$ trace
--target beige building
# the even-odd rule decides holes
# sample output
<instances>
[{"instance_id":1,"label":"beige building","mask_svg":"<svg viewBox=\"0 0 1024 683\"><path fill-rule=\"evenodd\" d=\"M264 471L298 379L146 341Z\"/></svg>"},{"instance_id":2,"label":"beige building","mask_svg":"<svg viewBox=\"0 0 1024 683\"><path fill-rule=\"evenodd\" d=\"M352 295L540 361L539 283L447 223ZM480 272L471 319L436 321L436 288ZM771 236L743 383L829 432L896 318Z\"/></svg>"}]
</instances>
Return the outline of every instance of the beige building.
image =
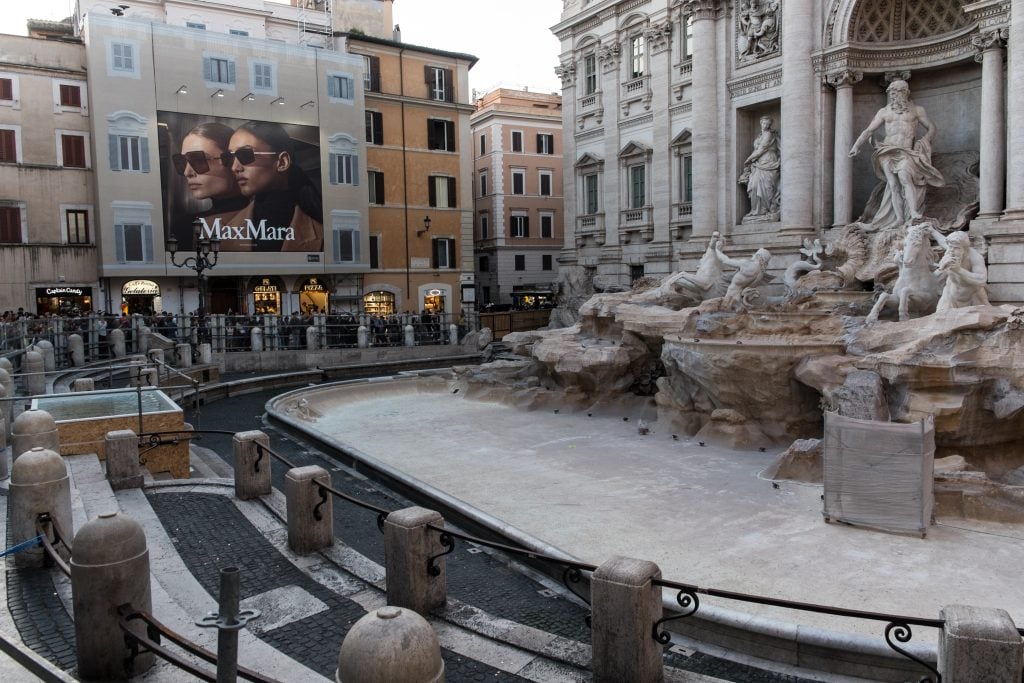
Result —
<instances>
[{"instance_id":1,"label":"beige building","mask_svg":"<svg viewBox=\"0 0 1024 683\"><path fill-rule=\"evenodd\" d=\"M479 99L472 117L476 274L480 305L510 304L520 307L538 306L551 301L557 278L557 258L563 243L563 192L561 99L559 95L498 88Z\"/></svg>"},{"instance_id":2,"label":"beige building","mask_svg":"<svg viewBox=\"0 0 1024 683\"><path fill-rule=\"evenodd\" d=\"M0 310L24 309L41 313L93 309L98 295L95 210L92 176L94 161L91 134L90 87L87 83L83 43L70 34L68 25L32 22L33 32L42 31L52 39L0 35Z\"/></svg>"}]
</instances>

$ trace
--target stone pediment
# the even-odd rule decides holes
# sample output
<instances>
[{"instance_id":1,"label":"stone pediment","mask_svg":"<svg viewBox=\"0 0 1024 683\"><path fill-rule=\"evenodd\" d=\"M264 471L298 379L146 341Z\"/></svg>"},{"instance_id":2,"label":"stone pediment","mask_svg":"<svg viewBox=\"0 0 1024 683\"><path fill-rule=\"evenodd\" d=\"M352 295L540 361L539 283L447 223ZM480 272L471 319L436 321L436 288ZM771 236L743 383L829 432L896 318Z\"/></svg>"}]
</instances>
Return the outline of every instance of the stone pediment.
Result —
<instances>
[{"instance_id":1,"label":"stone pediment","mask_svg":"<svg viewBox=\"0 0 1024 683\"><path fill-rule=\"evenodd\" d=\"M644 144L633 141L631 141L619 152L619 157L623 158L641 156L648 156L652 153L652 149Z\"/></svg>"},{"instance_id":2,"label":"stone pediment","mask_svg":"<svg viewBox=\"0 0 1024 683\"><path fill-rule=\"evenodd\" d=\"M575 168L579 169L592 166L603 166L604 160L588 152L583 154L577 161L574 166Z\"/></svg>"}]
</instances>

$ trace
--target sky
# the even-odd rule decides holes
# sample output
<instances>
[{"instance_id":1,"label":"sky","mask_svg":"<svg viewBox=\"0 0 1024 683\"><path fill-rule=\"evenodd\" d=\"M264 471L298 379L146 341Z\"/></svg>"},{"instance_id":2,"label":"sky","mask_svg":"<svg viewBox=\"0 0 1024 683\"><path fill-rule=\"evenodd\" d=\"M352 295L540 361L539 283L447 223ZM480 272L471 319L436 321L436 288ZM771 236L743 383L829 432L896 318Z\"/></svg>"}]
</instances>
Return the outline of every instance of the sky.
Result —
<instances>
[{"instance_id":1,"label":"sky","mask_svg":"<svg viewBox=\"0 0 1024 683\"><path fill-rule=\"evenodd\" d=\"M401 26L403 42L473 55L480 59L470 72L470 87L482 93L497 87L526 88L537 91L560 93L560 81L554 73L560 49L559 43L549 29L560 20L562 0L394 0L393 21ZM26 35L26 18L58 20L71 15L75 0L0 0L0 33Z\"/></svg>"}]
</instances>

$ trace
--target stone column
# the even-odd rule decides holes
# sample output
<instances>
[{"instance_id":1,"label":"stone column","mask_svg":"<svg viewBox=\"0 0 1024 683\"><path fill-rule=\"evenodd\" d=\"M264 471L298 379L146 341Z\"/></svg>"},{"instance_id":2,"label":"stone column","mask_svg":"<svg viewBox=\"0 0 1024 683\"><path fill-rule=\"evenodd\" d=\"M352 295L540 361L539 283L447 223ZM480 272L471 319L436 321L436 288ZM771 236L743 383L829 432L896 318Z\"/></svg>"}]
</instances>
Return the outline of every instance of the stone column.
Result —
<instances>
[{"instance_id":1,"label":"stone column","mask_svg":"<svg viewBox=\"0 0 1024 683\"><path fill-rule=\"evenodd\" d=\"M262 452L260 446L269 448L269 435L259 430L235 433L232 441L233 453L233 465L235 481L235 496L243 501L270 494L272 485L271 476L271 457L268 453Z\"/></svg>"},{"instance_id":2,"label":"stone column","mask_svg":"<svg viewBox=\"0 0 1024 683\"><path fill-rule=\"evenodd\" d=\"M446 568L443 556L434 560L436 575L427 571L430 558L441 554L445 551L440 532L429 528L427 524L442 528L445 522L438 512L420 507L411 507L391 512L387 517L384 525L385 563L387 582L387 604L408 608L425 616L431 610L446 603Z\"/></svg>"},{"instance_id":3,"label":"stone column","mask_svg":"<svg viewBox=\"0 0 1024 683\"><path fill-rule=\"evenodd\" d=\"M1021 638L1009 614L1002 609L977 607L962 605L952 605L942 608L940 616L945 622L938 649L938 667L944 681L954 683L972 681L985 681L989 683L1018 683L1021 679L1022 658L1024 651Z\"/></svg>"},{"instance_id":4,"label":"stone column","mask_svg":"<svg viewBox=\"0 0 1024 683\"><path fill-rule=\"evenodd\" d=\"M852 197L853 193L853 161L848 155L854 141L853 120L853 85L863 79L863 73L858 71L845 70L840 72L828 75L827 82L836 90L836 101L834 139L834 203L833 226L838 227L847 225L852 221L853 215Z\"/></svg>"},{"instance_id":5,"label":"stone column","mask_svg":"<svg viewBox=\"0 0 1024 683\"><path fill-rule=\"evenodd\" d=\"M617 556L607 561L595 570L591 579L592 623L592 666L595 683L616 683L622 681L635 681L639 683L658 682L663 681L662 645L653 638L652 629L662 614L661 589L652 585L652 579L661 578L661 571L657 565L649 561Z\"/></svg>"},{"instance_id":6,"label":"stone column","mask_svg":"<svg viewBox=\"0 0 1024 683\"><path fill-rule=\"evenodd\" d=\"M692 26L694 48L692 82L692 123L693 127L692 142L693 163L692 170L693 198L693 239L706 238L718 229L719 187L718 149L719 145L718 112L718 89L719 85L716 28L716 19L719 7L719 0L687 0L684 6L684 12L693 17Z\"/></svg>"},{"instance_id":7,"label":"stone column","mask_svg":"<svg viewBox=\"0 0 1024 683\"><path fill-rule=\"evenodd\" d=\"M333 544L333 530L332 495L319 487L315 482L331 485L330 475L324 468L317 466L306 466L292 469L287 472L285 482L288 540L289 547L298 554L308 554Z\"/></svg>"},{"instance_id":8,"label":"stone column","mask_svg":"<svg viewBox=\"0 0 1024 683\"><path fill-rule=\"evenodd\" d=\"M781 218L783 231L798 233L813 233L813 207L815 184L816 127L814 123L815 98L821 90L814 74L812 55L815 31L814 26L813 0L786 0L781 25L782 89L780 136L783 141L781 148Z\"/></svg>"},{"instance_id":9,"label":"stone column","mask_svg":"<svg viewBox=\"0 0 1024 683\"><path fill-rule=\"evenodd\" d=\"M1008 126L1006 141L1007 157L1010 161L1006 175L1006 211L1003 218L1007 220L1024 220L1024 129L1019 125ZM1009 31L1007 44L1008 60L1006 114L1008 122L1024 120L1024 30ZM1012 0L1010 13L1014 21L1024 17L1024 0Z\"/></svg>"},{"instance_id":10,"label":"stone column","mask_svg":"<svg viewBox=\"0 0 1024 683\"><path fill-rule=\"evenodd\" d=\"M23 354L21 368L25 390L30 395L42 395L46 393L46 378L43 355L37 351L28 351Z\"/></svg>"},{"instance_id":11,"label":"stone column","mask_svg":"<svg viewBox=\"0 0 1024 683\"><path fill-rule=\"evenodd\" d=\"M132 429L107 432L105 439L105 454L107 477L112 490L117 490L142 487L144 478L139 460L139 454L138 437Z\"/></svg>"},{"instance_id":12,"label":"stone column","mask_svg":"<svg viewBox=\"0 0 1024 683\"><path fill-rule=\"evenodd\" d=\"M1003 211L1005 202L1004 183L1006 168L1006 135L1004 113L1004 80L1003 66L1007 29L995 29L972 37L972 43L979 52L975 59L982 64L982 85L980 139L979 219L996 218Z\"/></svg>"}]
</instances>

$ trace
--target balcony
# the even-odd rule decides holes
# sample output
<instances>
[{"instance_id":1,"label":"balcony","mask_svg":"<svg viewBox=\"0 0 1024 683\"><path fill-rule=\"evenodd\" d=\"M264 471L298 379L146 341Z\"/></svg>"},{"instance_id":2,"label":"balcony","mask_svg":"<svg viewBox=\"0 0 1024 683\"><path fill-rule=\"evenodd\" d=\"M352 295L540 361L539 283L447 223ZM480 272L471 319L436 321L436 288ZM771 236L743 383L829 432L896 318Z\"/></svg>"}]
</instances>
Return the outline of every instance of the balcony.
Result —
<instances>
[{"instance_id":1,"label":"balcony","mask_svg":"<svg viewBox=\"0 0 1024 683\"><path fill-rule=\"evenodd\" d=\"M653 210L650 206L633 209L625 209L620 212L620 221L619 228L620 240L624 243L628 243L637 238L645 242L653 241Z\"/></svg>"},{"instance_id":2,"label":"balcony","mask_svg":"<svg viewBox=\"0 0 1024 683\"><path fill-rule=\"evenodd\" d=\"M575 234L575 238L577 247L582 247L586 245L588 240L592 240L596 245L601 246L605 245L605 222L603 213L595 213L578 216Z\"/></svg>"}]
</instances>

